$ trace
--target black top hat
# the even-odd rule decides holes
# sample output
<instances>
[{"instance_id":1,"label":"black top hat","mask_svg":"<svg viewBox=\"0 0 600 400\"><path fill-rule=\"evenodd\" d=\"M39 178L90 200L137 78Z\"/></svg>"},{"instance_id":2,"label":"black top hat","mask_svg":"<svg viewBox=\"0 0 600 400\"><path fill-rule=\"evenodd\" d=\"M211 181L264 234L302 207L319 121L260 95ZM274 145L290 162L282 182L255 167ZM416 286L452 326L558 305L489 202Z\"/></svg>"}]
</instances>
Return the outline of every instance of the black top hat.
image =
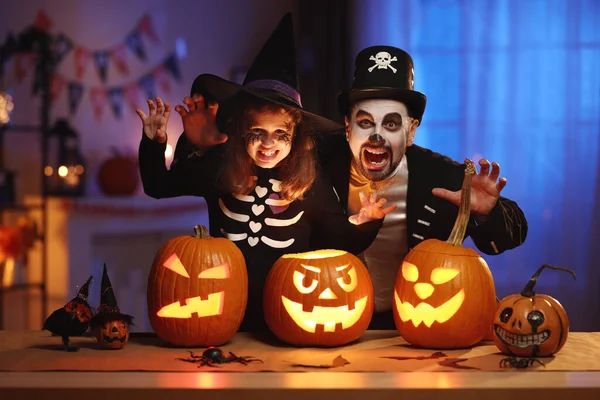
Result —
<instances>
[{"instance_id":1,"label":"black top hat","mask_svg":"<svg viewBox=\"0 0 600 400\"><path fill-rule=\"evenodd\" d=\"M101 297L99 305L94 316L90 321L91 328L93 328L106 322L114 320L124 320L129 324L131 324L133 317L120 312L110 279L108 277L106 264L104 264L103 274L101 284Z\"/></svg>"},{"instance_id":2,"label":"black top hat","mask_svg":"<svg viewBox=\"0 0 600 400\"><path fill-rule=\"evenodd\" d=\"M249 94L286 107L291 107L302 111L304 117L313 127L315 133L325 133L341 129L343 126L336 122L309 112L303 109L301 98L298 87L298 81L296 57L296 51L291 13L287 13L282 19L252 63L242 85L232 82L211 74L201 74L195 80L192 87L192 93L200 93L216 100L220 105L217 117L217 123L220 130L224 131L226 122L232 111L230 107L222 107L222 103L241 92Z\"/></svg>"},{"instance_id":3,"label":"black top hat","mask_svg":"<svg viewBox=\"0 0 600 400\"><path fill-rule=\"evenodd\" d=\"M399 100L406 104L411 116L421 122L426 103L426 96L420 92L414 91L414 68L413 61L410 55L399 48L388 46L372 46L362 50L356 57L352 88L339 94L338 99L339 110L344 115L348 115L350 106L359 100L379 98Z\"/></svg>"}]
</instances>

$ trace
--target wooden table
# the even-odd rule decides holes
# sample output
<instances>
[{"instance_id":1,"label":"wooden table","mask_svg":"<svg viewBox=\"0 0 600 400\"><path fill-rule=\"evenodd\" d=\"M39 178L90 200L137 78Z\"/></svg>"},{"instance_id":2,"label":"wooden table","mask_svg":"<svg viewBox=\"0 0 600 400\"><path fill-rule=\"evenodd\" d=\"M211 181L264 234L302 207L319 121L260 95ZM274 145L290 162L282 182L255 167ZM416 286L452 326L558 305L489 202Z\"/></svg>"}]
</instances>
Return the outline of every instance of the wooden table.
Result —
<instances>
[{"instance_id":1,"label":"wooden table","mask_svg":"<svg viewBox=\"0 0 600 400\"><path fill-rule=\"evenodd\" d=\"M55 399L166 399L168 394L178 399L266 399L304 400L329 399L412 399L483 399L488 400L518 398L565 399L600 399L600 333L572 332L564 348L554 358L542 359L546 365L524 370L499 367L498 361L503 358L491 342L486 342L471 349L444 351L440 354L433 350L411 348L392 331L368 331L359 342L336 349L299 349L276 342L239 334L222 349L241 355L252 355L265 361L248 365L228 364L220 368L201 367L175 359L188 356L186 350L166 347L152 335L135 336L122 351L100 351L90 337L75 338L74 343L83 347L77 354L54 351L60 340L46 332L0 331L0 400L30 398ZM339 355L350 363L331 369L311 368L323 364L330 364Z\"/></svg>"}]
</instances>

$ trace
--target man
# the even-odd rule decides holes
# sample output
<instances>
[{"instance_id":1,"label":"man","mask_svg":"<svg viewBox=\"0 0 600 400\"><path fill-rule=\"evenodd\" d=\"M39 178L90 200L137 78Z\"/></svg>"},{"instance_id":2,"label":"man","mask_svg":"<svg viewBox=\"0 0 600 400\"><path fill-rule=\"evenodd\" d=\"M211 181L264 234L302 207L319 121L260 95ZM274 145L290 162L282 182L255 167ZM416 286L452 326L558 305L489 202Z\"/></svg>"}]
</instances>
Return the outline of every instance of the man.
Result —
<instances>
[{"instance_id":1,"label":"man","mask_svg":"<svg viewBox=\"0 0 600 400\"><path fill-rule=\"evenodd\" d=\"M392 314L392 295L398 269L408 251L425 239L433 238L444 240L448 238L457 216L465 165L413 144L417 128L421 123L426 103L426 96L414 90L414 73L413 62L409 54L397 48L388 46L374 46L362 50L356 57L352 88L340 94L338 100L340 111L345 117L345 134L316 135L320 163L332 182L342 205L350 215L360 209L359 191L374 193L397 205L393 212L387 215L375 241L361 256L372 276L375 294L375 311L370 329L395 329ZM498 164L483 159L479 162L480 172L473 177L471 193L471 219L465 237L470 236L479 250L488 255L498 254L521 245L526 239L527 223L523 213L515 202L499 196L507 181L499 177L500 169ZM213 103L208 104L192 86L192 96L183 100L189 109L177 105L176 110L182 117L185 135L181 135L176 151L175 164L193 165L204 149L227 140L227 136L219 132L214 121L219 106ZM314 232L314 244L320 243L319 232Z\"/></svg>"},{"instance_id":2,"label":"man","mask_svg":"<svg viewBox=\"0 0 600 400\"><path fill-rule=\"evenodd\" d=\"M375 241L362 255L372 277L375 293L375 314L370 326L375 329L394 329L392 310L393 289L399 267L408 251L425 239L434 238L444 241L448 238L457 216L464 171L464 166L445 157L413 144L417 128L421 123L426 103L426 96L414 90L414 74L413 61L409 54L397 48L388 46L374 46L362 50L356 57L352 88L340 94L338 100L339 110L345 117L346 137L329 135L317 136L321 164L332 180L342 206L350 213L359 206L358 193L363 189L367 194L374 192L398 206L393 212L387 215ZM523 244L527 233L527 223L524 215L516 203L500 196L507 179L499 178L500 170L498 163L491 163L483 158L479 163L481 172L473 177L471 193L471 220L465 237L470 236L479 250L488 255L498 254Z\"/></svg>"}]
</instances>

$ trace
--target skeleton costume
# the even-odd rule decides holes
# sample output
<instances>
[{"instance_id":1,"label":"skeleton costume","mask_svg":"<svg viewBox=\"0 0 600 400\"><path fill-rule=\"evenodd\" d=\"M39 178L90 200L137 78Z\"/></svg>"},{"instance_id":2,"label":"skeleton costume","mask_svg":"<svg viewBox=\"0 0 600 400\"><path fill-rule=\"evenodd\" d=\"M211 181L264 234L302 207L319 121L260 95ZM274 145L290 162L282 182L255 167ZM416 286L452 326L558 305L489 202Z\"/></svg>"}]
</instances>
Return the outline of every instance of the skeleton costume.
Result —
<instances>
[{"instance_id":1,"label":"skeleton costume","mask_svg":"<svg viewBox=\"0 0 600 400\"><path fill-rule=\"evenodd\" d=\"M285 254L311 250L310 239L313 232L320 232L322 237L317 247L344 250L356 254L366 249L374 239L383 220L372 221L358 226L350 223L327 177L318 170L315 180L304 196L304 200L286 201L280 196L281 186L278 168L261 168L255 165L256 185L249 194L235 196L221 189L219 174L224 165L223 159L228 143L212 147L201 155L192 152L193 163L182 162L178 151L169 171L166 167L164 155L166 144L153 141L143 134L139 149L139 165L145 193L154 198L161 198L190 195L204 197L208 207L210 232L212 237L225 237L233 241L244 254L248 272L248 303L240 331L263 331L267 329L262 316L262 289L270 268L279 257ZM297 86L291 17L288 13L271 36L253 63L242 86L227 81L214 75L202 74L195 79L193 92L209 93L221 103L217 117L219 126L224 127L231 109L224 105L236 101L239 91L289 107L293 107L303 112L303 123L308 123L319 133L342 128L339 124L303 110Z\"/></svg>"}]
</instances>

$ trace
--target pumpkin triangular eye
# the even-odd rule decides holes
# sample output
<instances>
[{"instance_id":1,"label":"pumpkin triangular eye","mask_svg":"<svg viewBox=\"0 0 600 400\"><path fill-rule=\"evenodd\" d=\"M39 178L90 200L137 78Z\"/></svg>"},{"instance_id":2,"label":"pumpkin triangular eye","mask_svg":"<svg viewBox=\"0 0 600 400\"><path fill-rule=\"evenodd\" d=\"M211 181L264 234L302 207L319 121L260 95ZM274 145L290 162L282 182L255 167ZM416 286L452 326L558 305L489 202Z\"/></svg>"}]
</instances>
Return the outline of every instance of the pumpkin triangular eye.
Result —
<instances>
[{"instance_id":1,"label":"pumpkin triangular eye","mask_svg":"<svg viewBox=\"0 0 600 400\"><path fill-rule=\"evenodd\" d=\"M419 276L419 272L417 268L414 264L405 261L402 263L401 272L404 279L410 282L416 282Z\"/></svg>"},{"instance_id":2,"label":"pumpkin triangular eye","mask_svg":"<svg viewBox=\"0 0 600 400\"><path fill-rule=\"evenodd\" d=\"M431 273L431 282L437 285L445 283L451 280L455 277L460 273L460 268L444 267L440 267L434 269Z\"/></svg>"},{"instance_id":3,"label":"pumpkin triangular eye","mask_svg":"<svg viewBox=\"0 0 600 400\"><path fill-rule=\"evenodd\" d=\"M203 279L226 279L230 277L230 271L229 266L226 262L225 264L210 268L201 272L198 276L198 278Z\"/></svg>"},{"instance_id":4,"label":"pumpkin triangular eye","mask_svg":"<svg viewBox=\"0 0 600 400\"><path fill-rule=\"evenodd\" d=\"M176 254L174 253L164 263L163 265L167 268L171 270L184 277L189 278L189 275L185 268Z\"/></svg>"}]
</instances>

